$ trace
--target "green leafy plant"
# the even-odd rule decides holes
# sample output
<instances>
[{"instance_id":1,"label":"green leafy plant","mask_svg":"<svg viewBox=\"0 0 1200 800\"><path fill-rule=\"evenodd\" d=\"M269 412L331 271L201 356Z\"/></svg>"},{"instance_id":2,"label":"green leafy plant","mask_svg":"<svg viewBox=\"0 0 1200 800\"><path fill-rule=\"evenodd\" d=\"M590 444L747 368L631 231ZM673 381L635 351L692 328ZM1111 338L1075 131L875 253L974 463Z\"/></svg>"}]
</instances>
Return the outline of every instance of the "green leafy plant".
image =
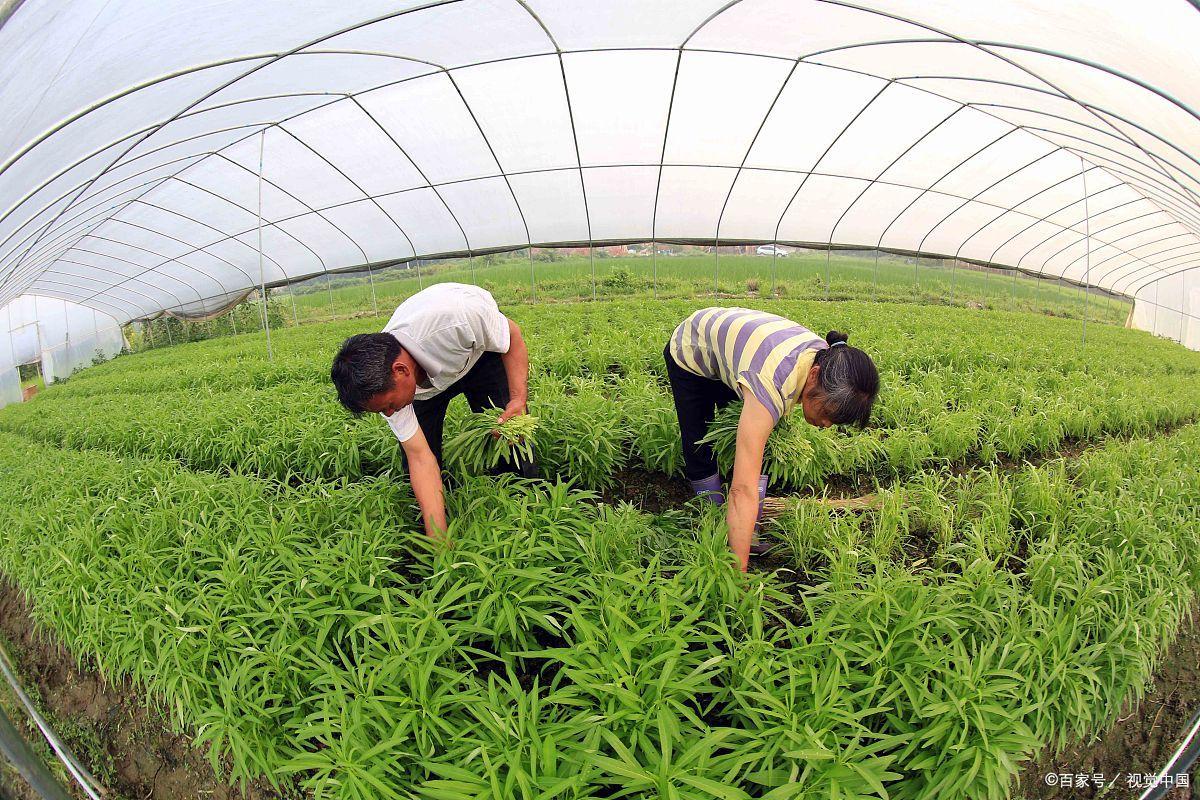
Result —
<instances>
[{"instance_id":1,"label":"green leafy plant","mask_svg":"<svg viewBox=\"0 0 1200 800\"><path fill-rule=\"evenodd\" d=\"M458 423L458 432L443 445L447 465L450 469L466 474L481 474L496 468L502 461L518 459L530 462L533 458L539 422L536 416L522 414L510 418L502 424L495 422L500 414L499 408L469 415Z\"/></svg>"}]
</instances>

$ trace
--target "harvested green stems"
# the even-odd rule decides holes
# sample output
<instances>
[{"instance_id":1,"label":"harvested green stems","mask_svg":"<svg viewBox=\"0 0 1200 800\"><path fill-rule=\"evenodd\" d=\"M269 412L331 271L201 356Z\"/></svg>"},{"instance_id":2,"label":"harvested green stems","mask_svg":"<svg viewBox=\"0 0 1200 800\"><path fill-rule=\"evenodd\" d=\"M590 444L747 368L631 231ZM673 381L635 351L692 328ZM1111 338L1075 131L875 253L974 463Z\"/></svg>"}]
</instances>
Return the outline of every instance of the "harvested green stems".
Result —
<instances>
[{"instance_id":1,"label":"harvested green stems","mask_svg":"<svg viewBox=\"0 0 1200 800\"><path fill-rule=\"evenodd\" d=\"M907 306L787 303L760 303L819 329L848 327L884 372L875 427L859 432L818 431L793 415L768 450L774 491L854 476L879 484L873 503L850 514L824 503L785 501L768 529L785 543L791 571L745 577L733 569L720 510L699 504L653 516L563 483L475 477L492 459L494 412L473 418L459 400L450 405L446 447L471 427L476 454L447 496L453 549L437 550L421 535L393 436L379 418L349 419L326 387L330 348L364 322L281 332L269 363L251 336L117 359L0 413L0 572L27 593L37 619L111 680L128 675L239 779L295 780L313 800L675 798L1004 798L1022 758L1102 728L1138 695L1200 590L1200 431L1193 425L1147 440L1196 416L1200 357L1136 332L1090 326L1086 354L1074 347L1077 328L1052 319ZM662 373L662 342L692 303L643 303L514 310L531 341L533 430L509 431L530 444L547 473L577 486L601 487L629 464L672 473L679 469L678 433ZM1114 433L1128 434L1075 458L1020 467L1021 457ZM731 408L712 429L720 458L729 463Z\"/></svg>"},{"instance_id":2,"label":"harvested green stems","mask_svg":"<svg viewBox=\"0 0 1200 800\"><path fill-rule=\"evenodd\" d=\"M502 424L496 423L500 414L499 409L470 415L458 421L458 433L443 444L448 468L471 474L481 474L494 470L504 461L533 461L535 438L538 428L538 417L526 414L511 417Z\"/></svg>"}]
</instances>

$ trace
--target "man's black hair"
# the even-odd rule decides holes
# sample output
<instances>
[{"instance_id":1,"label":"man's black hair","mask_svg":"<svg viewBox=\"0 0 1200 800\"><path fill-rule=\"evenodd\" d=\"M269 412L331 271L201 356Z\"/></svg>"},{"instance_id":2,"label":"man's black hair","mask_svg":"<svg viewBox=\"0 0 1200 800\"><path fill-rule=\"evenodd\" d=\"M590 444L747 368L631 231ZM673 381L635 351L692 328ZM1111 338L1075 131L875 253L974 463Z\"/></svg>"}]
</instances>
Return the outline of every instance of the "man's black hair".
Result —
<instances>
[{"instance_id":1,"label":"man's black hair","mask_svg":"<svg viewBox=\"0 0 1200 800\"><path fill-rule=\"evenodd\" d=\"M386 333L356 334L345 340L333 362L331 370L331 378L337 390L339 401L351 414L360 415L367 411L366 404L373 396L391 390L394 386L392 366L402 350L400 343L393 335Z\"/></svg>"},{"instance_id":2,"label":"man's black hair","mask_svg":"<svg viewBox=\"0 0 1200 800\"><path fill-rule=\"evenodd\" d=\"M867 423L879 389L879 377L877 369L870 357L861 350L847 345L848 335L837 331L830 331L825 338L830 347L819 352L814 363L820 367L819 383L825 395L825 405L832 422L836 424L854 424L863 428Z\"/></svg>"}]
</instances>

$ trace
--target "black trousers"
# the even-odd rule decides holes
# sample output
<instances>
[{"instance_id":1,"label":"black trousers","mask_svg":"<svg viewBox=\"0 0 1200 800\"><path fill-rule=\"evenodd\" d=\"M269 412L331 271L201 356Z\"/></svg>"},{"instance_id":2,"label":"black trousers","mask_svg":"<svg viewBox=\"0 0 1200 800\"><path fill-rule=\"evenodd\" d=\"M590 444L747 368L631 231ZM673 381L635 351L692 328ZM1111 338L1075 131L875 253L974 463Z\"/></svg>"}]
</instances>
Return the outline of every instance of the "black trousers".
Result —
<instances>
[{"instance_id":1,"label":"black trousers","mask_svg":"<svg viewBox=\"0 0 1200 800\"><path fill-rule=\"evenodd\" d=\"M481 412L492 407L503 410L510 398L509 384L500 354L487 351L466 374L439 394L426 400L414 400L413 408L419 424L439 465L442 465L442 446L444 422L449 402L461 394L465 395L469 406L473 412ZM539 477L536 461L527 461L519 456L514 459L503 459L494 471L495 474L510 472L526 477Z\"/></svg>"},{"instance_id":2,"label":"black trousers","mask_svg":"<svg viewBox=\"0 0 1200 800\"><path fill-rule=\"evenodd\" d=\"M685 370L676 363L670 353L669 345L663 349L667 373L677 414L682 440L685 475L691 481L706 478L718 472L718 464L711 445L698 443L707 433L708 427L718 410L737 400L739 396L722 382L701 377Z\"/></svg>"}]
</instances>

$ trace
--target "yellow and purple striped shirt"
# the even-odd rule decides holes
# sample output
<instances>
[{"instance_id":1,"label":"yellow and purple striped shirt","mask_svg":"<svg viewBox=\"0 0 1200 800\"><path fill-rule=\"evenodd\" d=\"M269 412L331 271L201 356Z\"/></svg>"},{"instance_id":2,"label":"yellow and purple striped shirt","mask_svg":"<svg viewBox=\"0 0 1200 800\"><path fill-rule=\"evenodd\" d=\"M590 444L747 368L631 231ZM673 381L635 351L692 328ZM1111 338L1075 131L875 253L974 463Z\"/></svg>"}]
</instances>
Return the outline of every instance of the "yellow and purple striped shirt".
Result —
<instances>
[{"instance_id":1,"label":"yellow and purple striped shirt","mask_svg":"<svg viewBox=\"0 0 1200 800\"><path fill-rule=\"evenodd\" d=\"M724 383L742 397L745 387L767 408L776 422L795 407L801 389L818 351L829 347L822 337L792 321L771 313L735 307L711 307L696 311L679 324L670 338L669 353L681 368L696 375Z\"/></svg>"}]
</instances>

